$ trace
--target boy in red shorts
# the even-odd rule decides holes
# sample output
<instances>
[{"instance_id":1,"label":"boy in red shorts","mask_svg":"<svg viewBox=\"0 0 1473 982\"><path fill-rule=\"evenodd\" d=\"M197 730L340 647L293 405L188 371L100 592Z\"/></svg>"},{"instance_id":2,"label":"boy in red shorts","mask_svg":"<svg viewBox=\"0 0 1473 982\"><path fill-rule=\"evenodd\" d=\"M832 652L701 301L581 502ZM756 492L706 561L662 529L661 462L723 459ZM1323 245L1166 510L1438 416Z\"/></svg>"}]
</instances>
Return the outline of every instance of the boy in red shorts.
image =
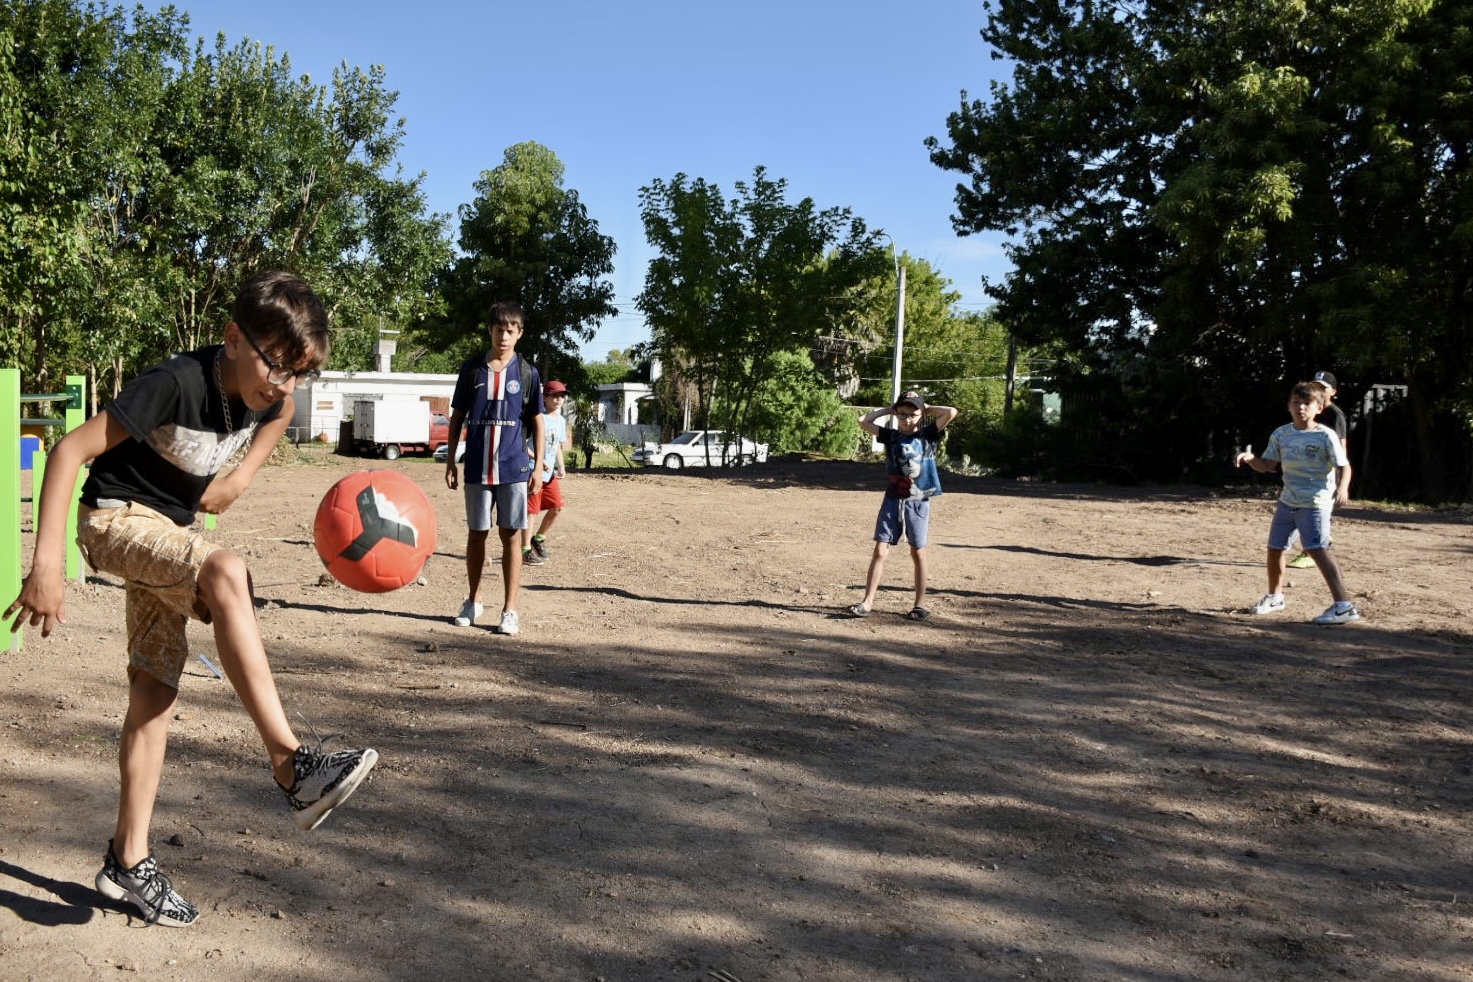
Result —
<instances>
[{"instance_id":1,"label":"boy in red shorts","mask_svg":"<svg viewBox=\"0 0 1473 982\"><path fill-rule=\"evenodd\" d=\"M567 440L567 424L562 412L567 396L566 386L562 382L554 380L545 384L543 392L546 411L543 416L543 428L545 443L543 457L543 482L539 492L528 495L528 516L543 515L535 535L531 531L532 521L530 517L523 537L523 563L530 566L540 565L551 555L545 537L556 521L563 507L561 480L565 474L564 446Z\"/></svg>"}]
</instances>

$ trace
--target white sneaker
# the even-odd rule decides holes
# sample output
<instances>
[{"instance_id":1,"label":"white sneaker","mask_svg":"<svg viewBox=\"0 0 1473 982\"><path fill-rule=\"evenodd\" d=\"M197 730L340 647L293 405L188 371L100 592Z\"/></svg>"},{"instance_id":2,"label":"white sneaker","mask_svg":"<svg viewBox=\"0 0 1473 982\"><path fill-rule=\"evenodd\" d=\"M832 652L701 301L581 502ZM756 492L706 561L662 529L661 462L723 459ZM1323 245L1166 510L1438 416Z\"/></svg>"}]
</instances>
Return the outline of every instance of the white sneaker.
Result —
<instances>
[{"instance_id":1,"label":"white sneaker","mask_svg":"<svg viewBox=\"0 0 1473 982\"><path fill-rule=\"evenodd\" d=\"M458 615L452 621L453 625L463 627L472 625L482 614L484 610L483 605L468 598L464 603Z\"/></svg>"},{"instance_id":2,"label":"white sneaker","mask_svg":"<svg viewBox=\"0 0 1473 982\"><path fill-rule=\"evenodd\" d=\"M1313 623L1323 625L1332 625L1348 623L1359 620L1361 616L1355 606L1352 604L1343 608L1337 605L1333 605L1320 615L1313 619Z\"/></svg>"},{"instance_id":3,"label":"white sneaker","mask_svg":"<svg viewBox=\"0 0 1473 982\"><path fill-rule=\"evenodd\" d=\"M1248 613L1256 615L1267 614L1284 610L1286 606L1286 601L1282 594L1267 594L1254 605L1247 609Z\"/></svg>"},{"instance_id":4,"label":"white sneaker","mask_svg":"<svg viewBox=\"0 0 1473 982\"><path fill-rule=\"evenodd\" d=\"M499 625L499 633L509 635L514 635L519 633L519 617L517 611L503 611Z\"/></svg>"}]
</instances>

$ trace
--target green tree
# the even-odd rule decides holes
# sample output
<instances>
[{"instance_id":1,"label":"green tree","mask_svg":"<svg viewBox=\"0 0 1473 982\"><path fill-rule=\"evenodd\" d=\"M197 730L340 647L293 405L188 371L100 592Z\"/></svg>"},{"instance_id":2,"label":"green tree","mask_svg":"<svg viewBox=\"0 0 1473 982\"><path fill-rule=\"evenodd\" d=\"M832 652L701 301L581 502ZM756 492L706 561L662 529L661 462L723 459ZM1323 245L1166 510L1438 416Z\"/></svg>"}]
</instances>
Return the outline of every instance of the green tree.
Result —
<instances>
[{"instance_id":1,"label":"green tree","mask_svg":"<svg viewBox=\"0 0 1473 982\"><path fill-rule=\"evenodd\" d=\"M388 174L404 138L403 121L390 119L397 94L385 90L383 69L336 68L329 88L292 75L289 61L257 43L243 42L231 48L222 35L210 54L200 46L172 93L172 106L158 133L172 179L145 191L153 208L138 216L173 259L182 347L196 346L217 328L219 304L233 295L235 283L263 268L287 267L307 279L323 297L335 322L333 368L370 368L380 327L398 328L437 309L429 282L449 258L444 216L427 216L421 181Z\"/></svg>"},{"instance_id":2,"label":"green tree","mask_svg":"<svg viewBox=\"0 0 1473 982\"><path fill-rule=\"evenodd\" d=\"M645 235L658 254L648 267L644 290L636 301L652 329L654 350L666 370L662 380L668 409L677 409L670 393L687 386L694 399L694 421L698 428L721 428L760 437L750 418L758 391L778 374L780 353L809 350L820 336L830 335L853 317L845 295L880 269L885 261L863 221L844 208L818 209L810 197L793 204L786 200L787 181L769 179L764 168L757 167L751 182L737 182L731 200L714 184L679 174L669 181L657 180L640 190Z\"/></svg>"},{"instance_id":3,"label":"green tree","mask_svg":"<svg viewBox=\"0 0 1473 982\"><path fill-rule=\"evenodd\" d=\"M603 362L586 362L582 364L583 374L590 386L621 383L632 380L635 374L635 368L627 357L622 357L622 353L615 349Z\"/></svg>"},{"instance_id":4,"label":"green tree","mask_svg":"<svg viewBox=\"0 0 1473 982\"><path fill-rule=\"evenodd\" d=\"M606 278L612 271L616 245L589 216L576 191L564 186L564 166L550 149L530 141L507 148L502 165L483 173L477 183L474 203L461 207L459 244L462 254L440 282L447 308L445 317L426 329L446 346L469 354L485 345L484 316L492 302L517 300L526 310L525 334L518 348L548 377L574 377L580 369L579 345L592 339L599 324L618 313L613 303L613 286Z\"/></svg>"},{"instance_id":5,"label":"green tree","mask_svg":"<svg viewBox=\"0 0 1473 982\"><path fill-rule=\"evenodd\" d=\"M959 408L959 420L948 428L948 447L953 455L966 454L982 460L989 433L1002 424L1008 362L1008 335L1004 326L990 313L964 313L956 307L962 296L943 275L926 261L903 254L896 260L906 268L906 300L900 388L921 390L931 401ZM860 344L865 353L856 362L861 384L854 398L859 404L877 406L890 403L894 381L894 321L899 279L893 271L875 279L866 292L872 311L881 312L886 321L883 332ZM872 312L864 321L880 320Z\"/></svg>"},{"instance_id":6,"label":"green tree","mask_svg":"<svg viewBox=\"0 0 1473 982\"><path fill-rule=\"evenodd\" d=\"M118 125L124 86L140 106L156 98L161 84L147 64L179 53L179 20L170 10L156 17L139 13L133 32L120 12L85 10L66 0L0 4L0 230L0 359L23 368L30 383L46 389L53 379L81 367L66 353L89 342L87 313L109 306L96 274L114 272L109 243L98 235L100 217L117 208L108 183L145 167L149 151L139 131ZM125 353L128 345L113 326L109 340ZM136 58L122 58L125 49L137 52ZM151 311L146 299L140 312Z\"/></svg>"},{"instance_id":7,"label":"green tree","mask_svg":"<svg viewBox=\"0 0 1473 982\"><path fill-rule=\"evenodd\" d=\"M112 386L171 351L209 342L224 322L237 282L265 267L288 267L308 278L328 304L336 326L334 366L366 368L378 327L418 319L435 308L430 276L450 257L443 216L426 216L420 182L390 173L404 130L388 116L397 95L384 90L382 70L338 69L331 90L292 75L288 62L261 45L191 42L185 18L170 7L155 15L58 0L0 3L0 219L0 356L27 369L28 385L77 370Z\"/></svg>"},{"instance_id":8,"label":"green tree","mask_svg":"<svg viewBox=\"0 0 1473 982\"><path fill-rule=\"evenodd\" d=\"M930 140L933 161L970 177L957 196L958 231L1004 230L1019 236L1009 253L1016 269L991 290L1003 319L1028 343L1060 342L1071 358L1059 366L1067 415L1077 409L1074 432L1102 473L1176 478L1201 461L1220 461L1234 441L1227 413L1262 405L1254 431L1275 419L1286 381L1331 364L1345 376L1409 384L1428 494L1450 490L1436 416L1453 409L1465 420L1473 404L1470 340L1473 192L1468 162L1473 159L1473 7L1448 0L1398 0L1384 5L1260 4L1231 0L1165 6L1016 1L990 6L983 37L1014 66L1010 84L995 84L987 100L967 101L948 119L949 145Z\"/></svg>"},{"instance_id":9,"label":"green tree","mask_svg":"<svg viewBox=\"0 0 1473 982\"><path fill-rule=\"evenodd\" d=\"M850 458L860 449L863 432L858 424L858 413L844 403L826 376L817 367L806 352L784 351L774 355L772 371L757 389L748 414L749 425L769 446L770 454L811 452L833 457Z\"/></svg>"}]
</instances>

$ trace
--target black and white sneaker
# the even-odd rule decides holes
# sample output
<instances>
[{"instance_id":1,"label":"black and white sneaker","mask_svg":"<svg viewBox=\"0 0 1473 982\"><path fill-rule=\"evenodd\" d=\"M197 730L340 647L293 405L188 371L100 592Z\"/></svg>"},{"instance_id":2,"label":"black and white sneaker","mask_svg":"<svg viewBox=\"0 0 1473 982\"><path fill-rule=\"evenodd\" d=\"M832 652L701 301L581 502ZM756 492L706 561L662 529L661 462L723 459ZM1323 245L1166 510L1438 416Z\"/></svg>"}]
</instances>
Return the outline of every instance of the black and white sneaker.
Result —
<instances>
[{"instance_id":1,"label":"black and white sneaker","mask_svg":"<svg viewBox=\"0 0 1473 982\"><path fill-rule=\"evenodd\" d=\"M294 782L291 788L282 788L299 825L305 830L312 830L324 821L333 809L347 799L368 775L378 759L378 753L372 749L339 751L328 753L304 745L297 748L293 760Z\"/></svg>"},{"instance_id":2,"label":"black and white sneaker","mask_svg":"<svg viewBox=\"0 0 1473 982\"><path fill-rule=\"evenodd\" d=\"M124 869L113 851L113 840L109 840L109 845L103 868L96 877L96 887L104 896L116 901L125 901L137 907L146 922L171 927L188 927L200 916L198 909L179 895L173 888L170 879L162 873L154 856L150 855L131 869Z\"/></svg>"}]
</instances>

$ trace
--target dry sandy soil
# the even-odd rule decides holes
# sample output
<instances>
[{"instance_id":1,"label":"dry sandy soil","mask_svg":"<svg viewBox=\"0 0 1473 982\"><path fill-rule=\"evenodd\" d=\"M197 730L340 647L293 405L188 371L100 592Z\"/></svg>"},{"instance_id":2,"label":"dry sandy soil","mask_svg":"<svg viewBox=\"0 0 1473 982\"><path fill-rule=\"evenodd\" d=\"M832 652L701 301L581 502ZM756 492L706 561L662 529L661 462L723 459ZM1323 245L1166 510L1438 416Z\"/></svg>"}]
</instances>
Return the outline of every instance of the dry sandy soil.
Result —
<instances>
[{"instance_id":1,"label":"dry sandy soil","mask_svg":"<svg viewBox=\"0 0 1473 982\"><path fill-rule=\"evenodd\" d=\"M878 611L862 621L840 615L860 593L880 486L879 465L776 462L731 473L572 473L549 564L526 572L519 637L448 625L463 594L463 519L435 464L398 460L438 504L442 533L424 585L375 597L324 584L309 538L315 504L334 479L364 463L323 455L266 469L217 532L254 567L261 623L288 711L383 755L370 783L314 833L299 832L274 788L252 728L229 688L197 663L186 674L156 819L154 848L179 889L204 911L190 930L150 929L92 889L115 813L115 749L124 701L120 584L105 577L72 586L66 627L0 657L0 975L7 982L133 978L229 982L462 979L633 982L800 980L1473 980L1473 637L1469 608L1473 530L1467 514L1409 513L1352 505L1337 516L1337 549L1366 620L1341 628L1311 626L1328 596L1315 570L1294 572L1288 613L1255 619L1241 611L1264 591L1260 559L1273 487L1236 494L1032 485L950 475L933 524L931 622L909 623L909 557L893 553ZM214 658L209 630L193 627L200 651Z\"/></svg>"}]
</instances>

